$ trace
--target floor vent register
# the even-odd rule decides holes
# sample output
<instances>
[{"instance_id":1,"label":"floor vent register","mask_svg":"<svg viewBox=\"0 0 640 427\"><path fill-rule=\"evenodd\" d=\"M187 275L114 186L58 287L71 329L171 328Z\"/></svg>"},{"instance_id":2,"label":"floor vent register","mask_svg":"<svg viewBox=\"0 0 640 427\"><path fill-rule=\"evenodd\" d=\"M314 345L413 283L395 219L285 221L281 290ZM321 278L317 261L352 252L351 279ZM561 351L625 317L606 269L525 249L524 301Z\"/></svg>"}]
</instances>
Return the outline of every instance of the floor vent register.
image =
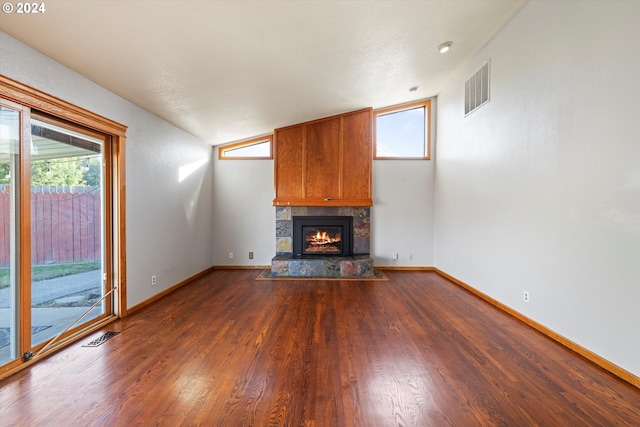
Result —
<instances>
[{"instance_id":1,"label":"floor vent register","mask_svg":"<svg viewBox=\"0 0 640 427\"><path fill-rule=\"evenodd\" d=\"M99 346L105 342L119 333L120 332L115 332L109 331L111 332L107 332L101 336L94 340L82 346L85 347L95 347Z\"/></svg>"}]
</instances>

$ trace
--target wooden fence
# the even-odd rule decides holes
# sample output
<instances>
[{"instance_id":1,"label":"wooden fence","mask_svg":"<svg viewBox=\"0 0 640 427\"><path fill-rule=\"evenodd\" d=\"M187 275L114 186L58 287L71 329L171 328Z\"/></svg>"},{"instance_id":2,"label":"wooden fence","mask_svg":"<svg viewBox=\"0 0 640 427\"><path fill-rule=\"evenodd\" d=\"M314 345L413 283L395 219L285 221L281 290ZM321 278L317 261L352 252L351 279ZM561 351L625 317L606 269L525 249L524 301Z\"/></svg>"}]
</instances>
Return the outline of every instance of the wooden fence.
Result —
<instances>
[{"instance_id":1,"label":"wooden fence","mask_svg":"<svg viewBox=\"0 0 640 427\"><path fill-rule=\"evenodd\" d=\"M101 195L98 187L74 186L31 186L31 253L32 265L41 265L101 261ZM8 267L10 260L10 207L11 197L9 185L0 185L0 267Z\"/></svg>"}]
</instances>

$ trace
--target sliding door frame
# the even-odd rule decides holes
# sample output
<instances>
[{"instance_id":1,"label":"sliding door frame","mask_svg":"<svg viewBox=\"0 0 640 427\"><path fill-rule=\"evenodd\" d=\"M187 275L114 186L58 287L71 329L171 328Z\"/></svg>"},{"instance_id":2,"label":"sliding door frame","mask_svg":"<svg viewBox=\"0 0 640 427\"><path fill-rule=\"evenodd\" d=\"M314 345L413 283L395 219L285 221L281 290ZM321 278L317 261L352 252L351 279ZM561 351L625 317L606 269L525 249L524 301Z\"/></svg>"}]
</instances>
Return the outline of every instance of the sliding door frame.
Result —
<instances>
[{"instance_id":1,"label":"sliding door frame","mask_svg":"<svg viewBox=\"0 0 640 427\"><path fill-rule=\"evenodd\" d=\"M52 346L45 354L76 340L109 322L127 315L126 292L126 239L125 202L126 198L125 171L125 156L126 126L91 112L4 76L0 74L0 97L9 105L18 104L10 108L19 108L21 115L21 135L22 143L19 160L21 171L29 170L30 158L29 151L30 131L28 118L33 114L43 113L55 119L92 130L105 135L111 141L104 154L108 168L107 175L112 177L107 180L105 188L110 208L106 209L105 224L111 231L111 249L106 255L109 259L110 271L106 272L112 287L117 288L116 297L113 301L113 316L78 332L64 337L60 344ZM31 274L30 203L19 203L19 237L20 247L18 272L20 283L31 283ZM0 368L0 378L8 375L33 363L36 359L18 359ZM18 310L22 313L30 312L31 307L30 292L20 294ZM19 345L21 349L31 348L31 334L21 333ZM30 200L30 185L20 185L20 200Z\"/></svg>"}]
</instances>

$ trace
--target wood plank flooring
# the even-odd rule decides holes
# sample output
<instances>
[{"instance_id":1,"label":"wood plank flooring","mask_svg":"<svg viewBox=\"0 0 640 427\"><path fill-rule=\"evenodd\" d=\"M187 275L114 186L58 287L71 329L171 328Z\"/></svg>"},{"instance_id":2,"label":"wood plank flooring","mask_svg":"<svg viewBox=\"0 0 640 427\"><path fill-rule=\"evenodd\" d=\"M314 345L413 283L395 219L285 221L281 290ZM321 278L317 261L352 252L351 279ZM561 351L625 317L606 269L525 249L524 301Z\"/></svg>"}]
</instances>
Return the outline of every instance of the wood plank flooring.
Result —
<instances>
[{"instance_id":1,"label":"wood plank flooring","mask_svg":"<svg viewBox=\"0 0 640 427\"><path fill-rule=\"evenodd\" d=\"M217 270L104 329L121 333L97 348L81 347L101 334L95 334L0 382L0 425L5 426L291 426L640 426L640 390L617 378L434 273L388 271L389 281L255 281L258 270Z\"/></svg>"}]
</instances>

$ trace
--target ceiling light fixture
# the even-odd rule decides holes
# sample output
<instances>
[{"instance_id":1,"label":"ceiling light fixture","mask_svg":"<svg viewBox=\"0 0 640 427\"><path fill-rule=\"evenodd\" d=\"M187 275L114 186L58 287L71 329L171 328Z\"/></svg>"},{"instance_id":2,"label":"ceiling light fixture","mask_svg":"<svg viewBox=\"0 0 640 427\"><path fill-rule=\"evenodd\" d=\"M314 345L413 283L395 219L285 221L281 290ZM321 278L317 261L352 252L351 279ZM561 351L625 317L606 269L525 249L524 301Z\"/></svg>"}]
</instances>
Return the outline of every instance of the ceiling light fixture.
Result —
<instances>
[{"instance_id":1,"label":"ceiling light fixture","mask_svg":"<svg viewBox=\"0 0 640 427\"><path fill-rule=\"evenodd\" d=\"M437 51L442 54L447 52L451 49L452 43L451 41L448 41L441 44L437 47Z\"/></svg>"}]
</instances>

